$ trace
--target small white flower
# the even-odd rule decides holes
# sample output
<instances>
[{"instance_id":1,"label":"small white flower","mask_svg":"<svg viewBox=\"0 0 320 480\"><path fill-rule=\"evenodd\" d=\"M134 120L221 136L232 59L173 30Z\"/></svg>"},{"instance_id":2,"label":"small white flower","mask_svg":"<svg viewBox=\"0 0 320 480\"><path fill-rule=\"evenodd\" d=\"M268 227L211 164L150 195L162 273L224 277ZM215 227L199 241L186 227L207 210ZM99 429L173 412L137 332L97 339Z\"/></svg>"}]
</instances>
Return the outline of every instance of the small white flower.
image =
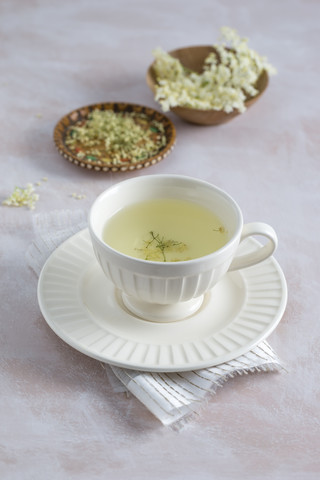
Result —
<instances>
[{"instance_id":1,"label":"small white flower","mask_svg":"<svg viewBox=\"0 0 320 480\"><path fill-rule=\"evenodd\" d=\"M86 197L86 195L82 194L72 193L71 196L72 197L77 200L85 199Z\"/></svg>"},{"instance_id":2,"label":"small white flower","mask_svg":"<svg viewBox=\"0 0 320 480\"><path fill-rule=\"evenodd\" d=\"M265 57L261 57L253 50L248 47L248 39L239 37L236 31L228 27L221 27L222 44L213 45L219 56L219 62L215 53L210 53L206 59L203 73L199 74L185 69L180 62L158 47L152 52L156 60L154 67L158 82L156 89L155 100L159 102L165 112L176 106L181 106L205 110L222 110L228 113L235 109L244 112L246 98L258 94L254 85L264 69L272 75L277 72L267 61Z\"/></svg>"},{"instance_id":3,"label":"small white flower","mask_svg":"<svg viewBox=\"0 0 320 480\"><path fill-rule=\"evenodd\" d=\"M34 211L35 205L39 198L39 195L34 192L34 186L29 182L25 188L15 187L11 195L1 203L6 206L20 207L25 206Z\"/></svg>"}]
</instances>

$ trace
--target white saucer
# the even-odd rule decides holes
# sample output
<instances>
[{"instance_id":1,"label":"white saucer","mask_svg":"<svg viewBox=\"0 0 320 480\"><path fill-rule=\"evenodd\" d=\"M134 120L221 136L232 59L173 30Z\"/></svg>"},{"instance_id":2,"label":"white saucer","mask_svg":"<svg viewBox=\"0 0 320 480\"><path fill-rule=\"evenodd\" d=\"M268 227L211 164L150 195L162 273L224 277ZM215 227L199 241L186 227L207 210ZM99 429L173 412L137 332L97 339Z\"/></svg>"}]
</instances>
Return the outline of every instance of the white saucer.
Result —
<instances>
[{"instance_id":1,"label":"white saucer","mask_svg":"<svg viewBox=\"0 0 320 480\"><path fill-rule=\"evenodd\" d=\"M100 361L123 367L148 371L185 371L209 367L229 361L247 352L270 334L278 324L286 307L287 297L286 281L281 269L275 259L271 258L256 266L228 274L207 294L201 307L194 315L181 321L169 323L156 323L143 320L130 313L123 304L120 295L104 275L95 258L87 228L72 237L55 250L42 269L38 286L38 301L45 320L55 333L68 344L83 353ZM242 253L255 249L260 243L249 238L242 247Z\"/></svg>"}]
</instances>

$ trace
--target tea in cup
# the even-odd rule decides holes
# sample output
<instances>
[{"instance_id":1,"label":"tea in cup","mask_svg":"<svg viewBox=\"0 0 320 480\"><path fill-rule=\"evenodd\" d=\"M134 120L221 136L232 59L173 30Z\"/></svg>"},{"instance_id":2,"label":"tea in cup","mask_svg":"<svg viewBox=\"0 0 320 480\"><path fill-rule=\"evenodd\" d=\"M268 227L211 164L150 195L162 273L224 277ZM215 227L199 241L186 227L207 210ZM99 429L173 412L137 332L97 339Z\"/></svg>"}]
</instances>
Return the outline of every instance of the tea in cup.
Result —
<instances>
[{"instance_id":1,"label":"tea in cup","mask_svg":"<svg viewBox=\"0 0 320 480\"><path fill-rule=\"evenodd\" d=\"M258 222L243 225L242 213L236 202L225 192L210 183L197 179L184 176L167 174L136 177L119 183L104 191L94 202L89 213L89 229L95 254L103 271L108 278L121 293L123 304L130 312L146 320L162 322L177 321L194 314L201 306L205 293L212 289L227 271L236 270L254 265L270 257L277 246L277 236L272 227L264 223ZM267 238L267 243L253 252L238 257L237 252L240 241L251 235L261 235Z\"/></svg>"}]
</instances>

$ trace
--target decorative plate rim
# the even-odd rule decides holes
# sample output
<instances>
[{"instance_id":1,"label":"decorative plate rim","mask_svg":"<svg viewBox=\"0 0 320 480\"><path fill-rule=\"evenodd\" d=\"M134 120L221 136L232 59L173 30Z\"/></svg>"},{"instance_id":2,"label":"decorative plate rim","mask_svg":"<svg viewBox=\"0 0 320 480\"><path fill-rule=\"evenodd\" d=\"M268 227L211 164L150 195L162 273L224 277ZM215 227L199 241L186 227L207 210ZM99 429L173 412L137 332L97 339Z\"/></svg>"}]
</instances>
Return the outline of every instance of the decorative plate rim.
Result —
<instances>
[{"instance_id":1,"label":"decorative plate rim","mask_svg":"<svg viewBox=\"0 0 320 480\"><path fill-rule=\"evenodd\" d=\"M156 164L165 158L172 150L175 145L176 139L176 130L174 124L167 116L151 107L133 103L125 102L104 102L87 105L80 107L69 112L60 119L55 126L53 137L55 145L61 156L74 165L90 170L104 172L121 172L137 170L151 166ZM131 111L139 113L144 113L150 117L155 118L159 121L164 124L167 143L165 147L156 154L144 160L134 163L126 163L122 165L115 165L111 163L107 163L100 160L80 159L65 145L66 131L67 128L78 121L79 117L86 117L93 109L120 111L118 112Z\"/></svg>"}]
</instances>

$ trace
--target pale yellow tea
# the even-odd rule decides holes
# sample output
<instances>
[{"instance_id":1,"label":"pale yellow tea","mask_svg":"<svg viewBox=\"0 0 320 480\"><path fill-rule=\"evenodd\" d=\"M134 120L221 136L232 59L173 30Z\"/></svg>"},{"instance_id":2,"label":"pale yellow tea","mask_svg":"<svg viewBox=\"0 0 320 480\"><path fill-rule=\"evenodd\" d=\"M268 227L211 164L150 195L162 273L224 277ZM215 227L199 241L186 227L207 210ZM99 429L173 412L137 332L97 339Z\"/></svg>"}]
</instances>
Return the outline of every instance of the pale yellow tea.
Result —
<instances>
[{"instance_id":1,"label":"pale yellow tea","mask_svg":"<svg viewBox=\"0 0 320 480\"><path fill-rule=\"evenodd\" d=\"M228 241L228 234L221 221L215 214L208 209L193 202L169 198L171 199L158 199L134 204L122 209L110 218L105 225L103 233L103 240L114 249L129 256L151 261L168 262L185 261L207 255L222 247Z\"/></svg>"}]
</instances>

